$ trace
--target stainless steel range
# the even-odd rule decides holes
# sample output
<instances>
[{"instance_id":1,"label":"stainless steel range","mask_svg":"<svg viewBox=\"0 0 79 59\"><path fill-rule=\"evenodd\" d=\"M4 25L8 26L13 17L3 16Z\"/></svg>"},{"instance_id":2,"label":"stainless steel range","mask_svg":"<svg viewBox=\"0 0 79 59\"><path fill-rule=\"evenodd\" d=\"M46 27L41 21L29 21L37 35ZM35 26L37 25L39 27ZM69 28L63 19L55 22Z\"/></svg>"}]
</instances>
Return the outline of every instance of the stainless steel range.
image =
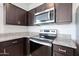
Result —
<instances>
[{"instance_id":1,"label":"stainless steel range","mask_svg":"<svg viewBox=\"0 0 79 59\"><path fill-rule=\"evenodd\" d=\"M53 52L52 51L52 44L53 40L57 37L57 30L53 29L54 30L45 29L44 30L40 30L40 32L38 36L31 37L30 40L30 51L31 55L36 56L51 56Z\"/></svg>"}]
</instances>

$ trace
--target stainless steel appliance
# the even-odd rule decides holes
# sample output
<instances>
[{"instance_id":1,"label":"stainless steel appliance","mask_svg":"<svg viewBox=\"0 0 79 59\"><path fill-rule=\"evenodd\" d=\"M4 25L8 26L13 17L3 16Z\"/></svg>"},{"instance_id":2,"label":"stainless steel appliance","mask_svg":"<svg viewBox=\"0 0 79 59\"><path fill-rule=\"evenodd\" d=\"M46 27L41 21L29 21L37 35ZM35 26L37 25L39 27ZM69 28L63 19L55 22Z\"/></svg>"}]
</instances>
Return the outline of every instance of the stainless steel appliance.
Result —
<instances>
[{"instance_id":1,"label":"stainless steel appliance","mask_svg":"<svg viewBox=\"0 0 79 59\"><path fill-rule=\"evenodd\" d=\"M32 56L51 56L52 54L52 50L53 52L52 47L52 43L54 39L55 39L57 35L57 31L55 30L41 30L39 34L39 36L35 36L30 38L30 52Z\"/></svg>"},{"instance_id":2,"label":"stainless steel appliance","mask_svg":"<svg viewBox=\"0 0 79 59\"><path fill-rule=\"evenodd\" d=\"M51 8L37 13L35 15L35 20L34 24L41 24L46 23L55 22L55 9L53 8Z\"/></svg>"}]
</instances>

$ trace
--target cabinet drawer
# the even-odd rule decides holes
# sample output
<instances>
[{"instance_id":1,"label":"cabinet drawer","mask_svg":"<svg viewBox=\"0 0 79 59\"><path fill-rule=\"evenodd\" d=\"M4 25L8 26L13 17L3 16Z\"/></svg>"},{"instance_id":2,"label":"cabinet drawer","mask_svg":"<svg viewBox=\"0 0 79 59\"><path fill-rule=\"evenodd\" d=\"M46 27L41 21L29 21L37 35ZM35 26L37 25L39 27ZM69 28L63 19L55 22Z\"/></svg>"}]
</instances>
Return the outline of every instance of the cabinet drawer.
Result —
<instances>
[{"instance_id":1,"label":"cabinet drawer","mask_svg":"<svg viewBox=\"0 0 79 59\"><path fill-rule=\"evenodd\" d=\"M59 53L67 55L71 55L72 57L74 49L68 47L57 45L54 44L53 47L53 51L55 51Z\"/></svg>"},{"instance_id":2,"label":"cabinet drawer","mask_svg":"<svg viewBox=\"0 0 79 59\"><path fill-rule=\"evenodd\" d=\"M12 45L17 44L23 42L23 38L19 38L19 39L10 40L8 41L0 42L0 47L4 47L2 48Z\"/></svg>"}]
</instances>

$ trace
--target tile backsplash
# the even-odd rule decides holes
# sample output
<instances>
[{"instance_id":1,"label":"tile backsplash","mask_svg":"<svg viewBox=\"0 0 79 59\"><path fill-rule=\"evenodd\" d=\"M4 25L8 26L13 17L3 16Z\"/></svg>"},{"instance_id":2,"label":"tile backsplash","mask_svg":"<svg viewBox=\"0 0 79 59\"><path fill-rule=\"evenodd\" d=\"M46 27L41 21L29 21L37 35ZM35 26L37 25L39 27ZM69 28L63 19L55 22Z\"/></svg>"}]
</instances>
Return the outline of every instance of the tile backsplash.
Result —
<instances>
[{"instance_id":1,"label":"tile backsplash","mask_svg":"<svg viewBox=\"0 0 79 59\"><path fill-rule=\"evenodd\" d=\"M41 29L57 29L57 33L58 35L63 34L65 34L70 35L73 40L77 39L76 38L75 31L76 31L75 26L74 24L67 24L65 25L50 25L38 26L32 26L28 27L28 32L40 32Z\"/></svg>"}]
</instances>

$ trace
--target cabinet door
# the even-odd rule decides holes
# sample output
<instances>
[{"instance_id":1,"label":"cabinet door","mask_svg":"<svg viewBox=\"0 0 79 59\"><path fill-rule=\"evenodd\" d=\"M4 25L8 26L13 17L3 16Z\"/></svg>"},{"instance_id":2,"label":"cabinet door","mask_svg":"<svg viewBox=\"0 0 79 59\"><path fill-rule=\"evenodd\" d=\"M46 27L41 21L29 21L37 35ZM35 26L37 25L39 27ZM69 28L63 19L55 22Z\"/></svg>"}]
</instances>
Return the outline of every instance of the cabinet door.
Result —
<instances>
[{"instance_id":1,"label":"cabinet door","mask_svg":"<svg viewBox=\"0 0 79 59\"><path fill-rule=\"evenodd\" d=\"M41 5L36 8L36 13L39 12L43 11L47 9L53 8L54 7L54 3L45 3Z\"/></svg>"},{"instance_id":2,"label":"cabinet door","mask_svg":"<svg viewBox=\"0 0 79 59\"><path fill-rule=\"evenodd\" d=\"M36 9L35 8L29 11L28 12L28 26L33 26L34 24L35 18L34 20L35 15L34 17L35 11Z\"/></svg>"},{"instance_id":3,"label":"cabinet door","mask_svg":"<svg viewBox=\"0 0 79 59\"><path fill-rule=\"evenodd\" d=\"M27 12L24 10L20 8L16 8L16 16L17 24L20 25L26 25L26 21L27 23L26 19L27 20L26 16L27 18Z\"/></svg>"},{"instance_id":4,"label":"cabinet door","mask_svg":"<svg viewBox=\"0 0 79 59\"><path fill-rule=\"evenodd\" d=\"M21 43L11 46L5 48L6 52L9 56L23 56L23 45L24 44Z\"/></svg>"},{"instance_id":5,"label":"cabinet door","mask_svg":"<svg viewBox=\"0 0 79 59\"><path fill-rule=\"evenodd\" d=\"M12 24L16 25L17 24L16 15L16 7L14 5L10 4L4 4L5 11L4 9L5 12L6 10L5 14L6 18L5 21L6 19L6 24Z\"/></svg>"},{"instance_id":6,"label":"cabinet door","mask_svg":"<svg viewBox=\"0 0 79 59\"><path fill-rule=\"evenodd\" d=\"M16 44L15 46L15 44L7 47L1 48L0 46L0 56L23 56L24 55L23 52L23 44L21 42L20 44Z\"/></svg>"},{"instance_id":7,"label":"cabinet door","mask_svg":"<svg viewBox=\"0 0 79 59\"><path fill-rule=\"evenodd\" d=\"M4 8L6 12L5 11L6 15L5 14L6 17L6 24L17 25L27 25L27 12L24 10L12 4L6 3L8 4L4 4Z\"/></svg>"},{"instance_id":8,"label":"cabinet door","mask_svg":"<svg viewBox=\"0 0 79 59\"><path fill-rule=\"evenodd\" d=\"M74 55L74 51L76 51L72 48L71 48L64 46L53 44L53 52L58 52L57 55L59 53L60 54L68 56L73 56Z\"/></svg>"},{"instance_id":9,"label":"cabinet door","mask_svg":"<svg viewBox=\"0 0 79 59\"><path fill-rule=\"evenodd\" d=\"M57 3L55 4L56 12L56 23L67 23L72 21L72 4L70 3Z\"/></svg>"},{"instance_id":10,"label":"cabinet door","mask_svg":"<svg viewBox=\"0 0 79 59\"><path fill-rule=\"evenodd\" d=\"M0 56L5 56L4 52L4 48L2 47L0 47ZM6 55L7 55L7 54L6 53Z\"/></svg>"},{"instance_id":11,"label":"cabinet door","mask_svg":"<svg viewBox=\"0 0 79 59\"><path fill-rule=\"evenodd\" d=\"M25 45L26 41L25 43L26 38L18 38L20 39L9 40L11 41L0 42L0 56L21 56L25 55L25 52L24 54L26 46Z\"/></svg>"},{"instance_id":12,"label":"cabinet door","mask_svg":"<svg viewBox=\"0 0 79 59\"><path fill-rule=\"evenodd\" d=\"M30 43L29 38L27 38L26 43L26 55L30 55Z\"/></svg>"}]
</instances>

